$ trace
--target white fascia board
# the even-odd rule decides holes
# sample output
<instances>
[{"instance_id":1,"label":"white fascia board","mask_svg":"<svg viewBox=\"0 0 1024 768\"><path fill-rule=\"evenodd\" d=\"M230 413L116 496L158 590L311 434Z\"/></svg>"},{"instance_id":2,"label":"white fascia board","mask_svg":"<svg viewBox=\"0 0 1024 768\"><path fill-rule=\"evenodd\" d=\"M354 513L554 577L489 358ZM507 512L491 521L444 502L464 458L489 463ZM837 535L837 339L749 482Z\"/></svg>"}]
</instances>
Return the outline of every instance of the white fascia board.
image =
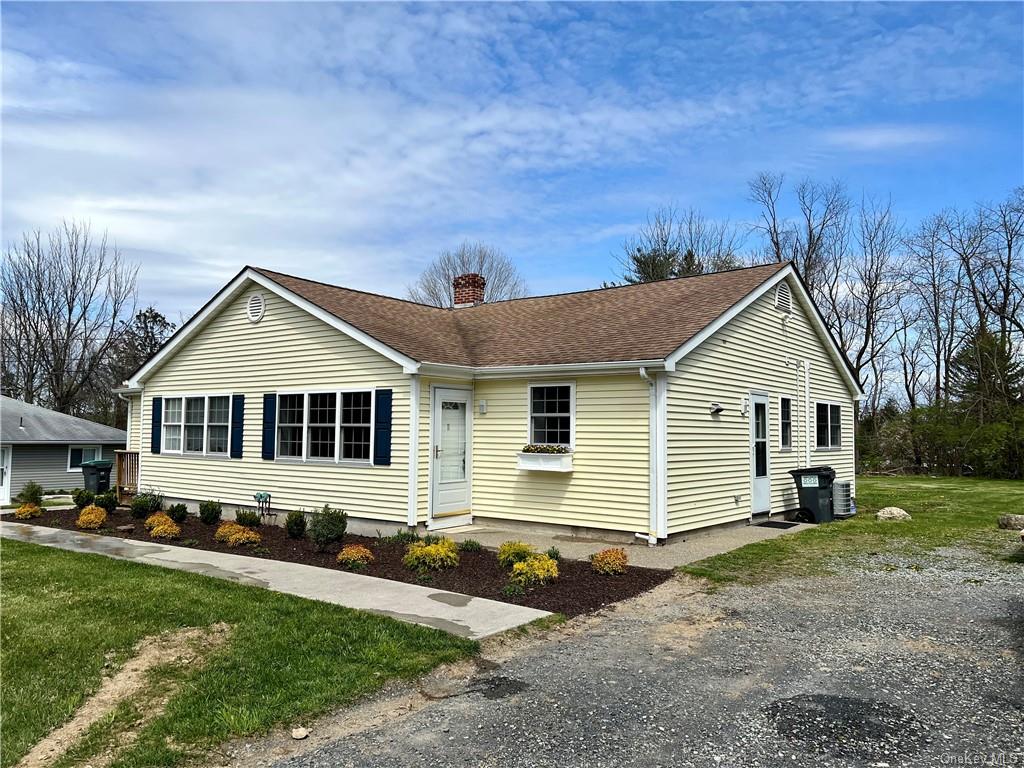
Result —
<instances>
[{"instance_id":1,"label":"white fascia board","mask_svg":"<svg viewBox=\"0 0 1024 768\"><path fill-rule=\"evenodd\" d=\"M468 369L473 372L473 379L516 378L527 376L558 375L562 374L585 375L590 374L597 375L609 372L632 370L642 367L652 370L665 370L665 361L661 359L653 360L615 361L541 365L504 366L500 367L480 367Z\"/></svg>"},{"instance_id":2,"label":"white fascia board","mask_svg":"<svg viewBox=\"0 0 1024 768\"><path fill-rule=\"evenodd\" d=\"M127 382L127 387L136 388L180 347L195 336L224 306L238 296L249 282L255 283L298 307L374 351L402 366L404 373L416 373L419 368L419 363L333 315L263 275L251 269L246 269L221 290L203 309L189 320L178 333Z\"/></svg>"},{"instance_id":3,"label":"white fascia board","mask_svg":"<svg viewBox=\"0 0 1024 768\"><path fill-rule=\"evenodd\" d=\"M784 268L756 288L697 334L665 358L665 370L675 371L677 364L686 356L778 284L790 276L794 277L790 284L795 287L807 314L821 339L830 351L836 367L856 399L863 397L863 391L848 369L844 356L835 343L808 294L796 274L792 264Z\"/></svg>"}]
</instances>

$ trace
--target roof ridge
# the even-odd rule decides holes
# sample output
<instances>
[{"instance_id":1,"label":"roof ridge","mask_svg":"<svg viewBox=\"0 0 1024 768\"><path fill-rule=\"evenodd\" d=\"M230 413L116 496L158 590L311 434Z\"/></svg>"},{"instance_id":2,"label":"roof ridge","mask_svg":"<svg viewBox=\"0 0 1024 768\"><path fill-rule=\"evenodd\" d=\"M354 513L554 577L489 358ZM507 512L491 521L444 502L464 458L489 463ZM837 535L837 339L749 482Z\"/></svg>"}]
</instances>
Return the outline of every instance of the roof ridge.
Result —
<instances>
[{"instance_id":1,"label":"roof ridge","mask_svg":"<svg viewBox=\"0 0 1024 768\"><path fill-rule=\"evenodd\" d=\"M408 299L393 296L386 294L363 290L291 274L265 268L248 265L247 268L265 275L276 275L315 284L334 289L338 289L369 296L386 299L429 309L446 312L450 309Z\"/></svg>"}]
</instances>

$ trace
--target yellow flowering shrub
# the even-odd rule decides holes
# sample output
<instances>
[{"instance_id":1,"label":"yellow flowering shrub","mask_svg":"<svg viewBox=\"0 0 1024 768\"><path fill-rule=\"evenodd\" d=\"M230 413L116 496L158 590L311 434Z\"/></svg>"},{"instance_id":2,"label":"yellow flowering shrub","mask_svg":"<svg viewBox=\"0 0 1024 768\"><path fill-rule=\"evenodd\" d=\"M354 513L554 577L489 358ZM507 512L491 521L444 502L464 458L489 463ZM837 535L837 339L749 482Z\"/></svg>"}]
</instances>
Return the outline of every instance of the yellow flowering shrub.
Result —
<instances>
[{"instance_id":1,"label":"yellow flowering shrub","mask_svg":"<svg viewBox=\"0 0 1024 768\"><path fill-rule=\"evenodd\" d=\"M179 537L181 533L181 527L168 518L167 522L159 522L150 529L150 534L153 538L160 539L175 539Z\"/></svg>"},{"instance_id":2,"label":"yellow flowering shrub","mask_svg":"<svg viewBox=\"0 0 1024 768\"><path fill-rule=\"evenodd\" d=\"M152 532L155 528L165 526L170 523L173 524L173 520L165 512L157 512L147 517L144 523L145 528L149 531Z\"/></svg>"},{"instance_id":3,"label":"yellow flowering shrub","mask_svg":"<svg viewBox=\"0 0 1024 768\"><path fill-rule=\"evenodd\" d=\"M524 561L536 555L537 553L534 547L523 542L517 541L508 541L501 544L498 550L497 557L499 565L505 568L511 568L516 563Z\"/></svg>"},{"instance_id":4,"label":"yellow flowering shrub","mask_svg":"<svg viewBox=\"0 0 1024 768\"><path fill-rule=\"evenodd\" d=\"M24 520L42 516L42 509L37 505L33 503L26 503L18 507L15 512L15 518Z\"/></svg>"},{"instance_id":5,"label":"yellow flowering shrub","mask_svg":"<svg viewBox=\"0 0 1024 768\"><path fill-rule=\"evenodd\" d=\"M595 572L606 575L619 575L626 572L628 562L628 558L624 548L609 548L598 552L590 556L592 568Z\"/></svg>"},{"instance_id":6,"label":"yellow flowering shrub","mask_svg":"<svg viewBox=\"0 0 1024 768\"><path fill-rule=\"evenodd\" d=\"M361 570L374 560L372 552L366 547L362 545L345 545L337 555L337 563L348 570Z\"/></svg>"},{"instance_id":7,"label":"yellow flowering shrub","mask_svg":"<svg viewBox=\"0 0 1024 768\"><path fill-rule=\"evenodd\" d=\"M102 508L93 504L91 504L82 510L76 522L76 526L81 529L94 530L103 526L107 518L107 512Z\"/></svg>"},{"instance_id":8,"label":"yellow flowering shrub","mask_svg":"<svg viewBox=\"0 0 1024 768\"><path fill-rule=\"evenodd\" d=\"M217 530L214 537L219 542L224 543L229 547L233 547L245 545L255 546L260 544L262 540L260 534L235 522L225 522L220 525Z\"/></svg>"},{"instance_id":9,"label":"yellow flowering shrub","mask_svg":"<svg viewBox=\"0 0 1024 768\"><path fill-rule=\"evenodd\" d=\"M442 538L433 542L417 541L408 545L403 561L404 566L414 570L440 570L457 566L459 562L459 556L456 543L452 539Z\"/></svg>"},{"instance_id":10,"label":"yellow flowering shrub","mask_svg":"<svg viewBox=\"0 0 1024 768\"><path fill-rule=\"evenodd\" d=\"M523 587L529 587L548 583L558 578L558 565L554 559L545 554L540 554L513 564L510 581Z\"/></svg>"}]
</instances>

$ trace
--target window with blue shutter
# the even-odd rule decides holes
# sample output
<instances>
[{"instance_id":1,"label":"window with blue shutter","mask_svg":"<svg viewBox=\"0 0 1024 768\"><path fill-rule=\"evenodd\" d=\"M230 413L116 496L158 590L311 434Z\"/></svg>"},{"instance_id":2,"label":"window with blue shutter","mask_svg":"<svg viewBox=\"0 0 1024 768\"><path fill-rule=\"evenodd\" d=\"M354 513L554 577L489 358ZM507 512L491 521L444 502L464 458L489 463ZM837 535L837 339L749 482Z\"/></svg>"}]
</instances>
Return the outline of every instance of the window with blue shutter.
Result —
<instances>
[{"instance_id":1,"label":"window with blue shutter","mask_svg":"<svg viewBox=\"0 0 1024 768\"><path fill-rule=\"evenodd\" d=\"M244 412L244 395L236 394L231 396L231 423L230 446L230 458L243 458Z\"/></svg>"},{"instance_id":2,"label":"window with blue shutter","mask_svg":"<svg viewBox=\"0 0 1024 768\"><path fill-rule=\"evenodd\" d=\"M263 401L262 428L262 459L267 460L273 460L275 457L275 438L277 395L272 393L270 394L264 394Z\"/></svg>"},{"instance_id":3,"label":"window with blue shutter","mask_svg":"<svg viewBox=\"0 0 1024 768\"><path fill-rule=\"evenodd\" d=\"M156 397L152 399L151 416L151 453L158 454L161 452L161 436L162 414L162 398Z\"/></svg>"},{"instance_id":4,"label":"window with blue shutter","mask_svg":"<svg viewBox=\"0 0 1024 768\"><path fill-rule=\"evenodd\" d=\"M392 389L377 389L375 395L374 438L374 446L373 465L387 466L391 464L392 411Z\"/></svg>"}]
</instances>

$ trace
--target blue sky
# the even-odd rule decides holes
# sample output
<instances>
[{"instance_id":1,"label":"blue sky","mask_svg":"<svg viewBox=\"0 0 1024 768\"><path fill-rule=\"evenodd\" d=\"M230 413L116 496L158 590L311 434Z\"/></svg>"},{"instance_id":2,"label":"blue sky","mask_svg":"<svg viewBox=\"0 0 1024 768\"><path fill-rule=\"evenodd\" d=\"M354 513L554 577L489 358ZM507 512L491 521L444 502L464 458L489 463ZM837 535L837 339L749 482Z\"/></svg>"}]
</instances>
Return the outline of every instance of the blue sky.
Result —
<instances>
[{"instance_id":1,"label":"blue sky","mask_svg":"<svg viewBox=\"0 0 1024 768\"><path fill-rule=\"evenodd\" d=\"M109 232L127 256L140 262L140 296L173 318L192 312L245 262L397 296L437 251L471 237L497 245L517 260L534 294L591 287L613 276L615 251L652 208L669 202L742 224L757 214L746 198L746 181L760 170L784 171L789 178L844 179L853 193L890 196L908 223L941 208L1001 197L1024 180L1024 7L1020 3L491 5L3 3L3 238L8 243L27 228L50 228L64 216L84 219Z\"/></svg>"}]
</instances>

